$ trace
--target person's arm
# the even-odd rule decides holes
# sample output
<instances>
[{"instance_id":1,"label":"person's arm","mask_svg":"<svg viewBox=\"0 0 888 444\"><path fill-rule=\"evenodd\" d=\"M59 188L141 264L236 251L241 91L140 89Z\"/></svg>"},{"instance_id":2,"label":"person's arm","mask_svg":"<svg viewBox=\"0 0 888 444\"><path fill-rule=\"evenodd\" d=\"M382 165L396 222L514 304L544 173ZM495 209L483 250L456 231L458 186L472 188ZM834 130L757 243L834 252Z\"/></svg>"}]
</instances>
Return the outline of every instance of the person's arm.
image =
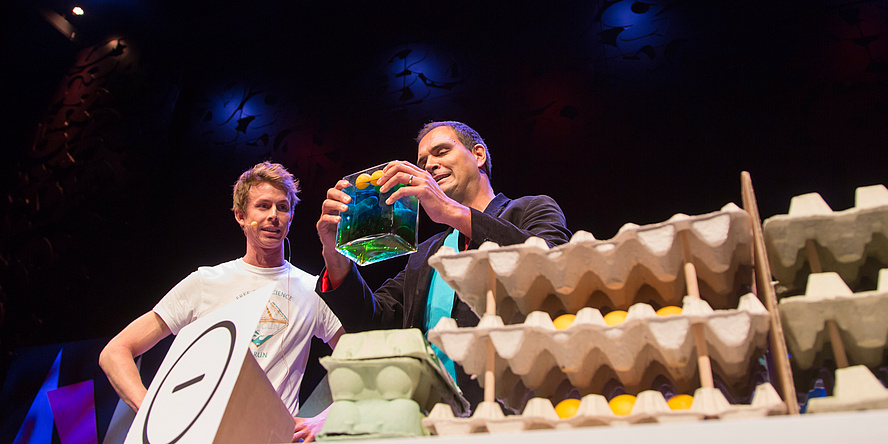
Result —
<instances>
[{"instance_id":1,"label":"person's arm","mask_svg":"<svg viewBox=\"0 0 888 444\"><path fill-rule=\"evenodd\" d=\"M349 186L349 181L341 180L332 188L328 189L326 198L322 205L321 215L316 225L317 232L322 245L322 253L325 263L325 272L321 276L326 276L332 289L338 287L345 279L351 269L351 261L335 249L337 226L341 218L340 213L347 210L351 197L342 190Z\"/></svg>"},{"instance_id":2,"label":"person's arm","mask_svg":"<svg viewBox=\"0 0 888 444\"><path fill-rule=\"evenodd\" d=\"M569 242L572 233L567 229L564 215L557 203L551 198L544 195L538 196L527 196L513 201L503 214L497 217L472 209L472 244L476 247L486 241L492 241L502 246L522 243L532 236L540 237L547 242L550 247Z\"/></svg>"},{"instance_id":3,"label":"person's arm","mask_svg":"<svg viewBox=\"0 0 888 444\"><path fill-rule=\"evenodd\" d=\"M337 345L339 340L344 333L345 335L345 329L342 327L340 327L330 340L326 342L330 346L331 350L336 348L336 344Z\"/></svg>"},{"instance_id":4,"label":"person's arm","mask_svg":"<svg viewBox=\"0 0 888 444\"><path fill-rule=\"evenodd\" d=\"M332 406L332 404L315 416L308 418L294 417L295 422L294 433L292 442L314 442L316 436L321 430L326 420L328 413Z\"/></svg>"},{"instance_id":5,"label":"person's arm","mask_svg":"<svg viewBox=\"0 0 888 444\"><path fill-rule=\"evenodd\" d=\"M403 270L395 277L388 280L374 293L363 279L355 264L350 261L350 269L346 274L345 278L338 286L325 289L323 283L324 273L319 277L316 287L316 291L339 319L347 332L357 332L377 329L400 328L403 317L403 291L405 270Z\"/></svg>"},{"instance_id":6,"label":"person's arm","mask_svg":"<svg viewBox=\"0 0 888 444\"><path fill-rule=\"evenodd\" d=\"M150 311L132 322L110 341L100 353L99 364L114 389L123 401L129 405L134 411L138 411L147 392L146 388L143 384L134 360L138 356L149 350L162 339L171 333L166 324L156 312Z\"/></svg>"},{"instance_id":7,"label":"person's arm","mask_svg":"<svg viewBox=\"0 0 888 444\"><path fill-rule=\"evenodd\" d=\"M386 193L394 189L391 195L387 198L386 203L392 205L396 200L409 196L416 197L426 214L432 221L452 227L467 236L472 237L471 208L449 197L440 187L429 172L409 162L403 161L392 161L383 170L383 174L378 180L381 193Z\"/></svg>"}]
</instances>

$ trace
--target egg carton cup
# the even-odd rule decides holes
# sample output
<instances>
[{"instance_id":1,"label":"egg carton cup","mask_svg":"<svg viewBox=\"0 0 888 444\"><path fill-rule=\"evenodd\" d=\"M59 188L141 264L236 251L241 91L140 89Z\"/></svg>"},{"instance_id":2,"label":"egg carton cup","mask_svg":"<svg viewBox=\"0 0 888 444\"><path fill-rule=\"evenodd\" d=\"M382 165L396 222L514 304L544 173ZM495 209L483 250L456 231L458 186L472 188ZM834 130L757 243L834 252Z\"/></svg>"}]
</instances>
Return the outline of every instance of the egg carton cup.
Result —
<instances>
[{"instance_id":1,"label":"egg carton cup","mask_svg":"<svg viewBox=\"0 0 888 444\"><path fill-rule=\"evenodd\" d=\"M504 415L498 404L490 402L481 403L474 414L467 418L455 417L448 405L437 404L427 418L423 419L423 425L435 435L455 435L477 433L512 433L528 430L551 429L563 429L600 426L620 426L644 423L661 423L695 421L706 419L721 419L770 416L786 414L786 406L770 383L764 383L757 387L751 405L731 405L718 389L699 388L695 392L694 401L688 410L672 410L660 391L648 390L640 392L629 415L620 416L613 413L604 396L595 394L584 396L575 415L569 418L559 418L551 401L544 398L530 399L521 415Z\"/></svg>"},{"instance_id":2,"label":"egg carton cup","mask_svg":"<svg viewBox=\"0 0 888 444\"><path fill-rule=\"evenodd\" d=\"M319 360L328 371L328 379L333 400L359 401L373 399L413 399L428 412L438 401L448 403L460 412L468 412L469 405L424 338L419 329L400 329L372 331L342 335L332 355Z\"/></svg>"},{"instance_id":3,"label":"egg carton cup","mask_svg":"<svg viewBox=\"0 0 888 444\"><path fill-rule=\"evenodd\" d=\"M625 322L614 326L607 325L598 309L584 308L579 311L574 322L564 330L557 330L546 312L532 312L523 324L505 325L497 315L484 315L476 327L459 328L452 318L443 318L428 334L429 340L440 348L469 374L477 375L483 387L486 356L486 345L489 339L497 354L495 373L498 396L510 407L521 405L521 398L515 394L523 387L543 396L554 395L565 377L574 388L599 387L614 374L628 388L650 383L648 370L655 363L674 381L690 381L696 373L696 350L693 324L702 324L711 360L726 380L743 380L747 378L752 356L766 346L770 315L755 295L750 293L741 297L737 309L713 310L705 300L686 296L681 315L658 316L650 305L641 303L630 306ZM520 386L512 375L520 377Z\"/></svg>"},{"instance_id":4,"label":"egg carton cup","mask_svg":"<svg viewBox=\"0 0 888 444\"><path fill-rule=\"evenodd\" d=\"M537 397L546 398L555 403L564 398L597 394L608 396L624 392L635 393L649 389L656 389L663 392L686 393L691 392L700 386L700 379L696 371L697 361L688 362L687 365L695 368L687 372L693 377L683 380L671 379L666 375L670 372L656 360L643 370L643 374L639 383L630 385L619 381L614 371L608 367L601 367L586 387L574 387L569 377L556 367L552 368L541 386L530 389L525 386L521 377L514 374L503 364L504 369L497 368L496 373L499 377L495 381L495 397L510 412L522 411L531 398ZM751 399L757 384L768 380L762 362L758 359L753 359L750 363L746 378L735 381L726 382L721 376L721 371L716 362L712 366L715 387L721 389L732 404L746 403Z\"/></svg>"},{"instance_id":5,"label":"egg carton cup","mask_svg":"<svg viewBox=\"0 0 888 444\"><path fill-rule=\"evenodd\" d=\"M426 361L433 365L438 365L438 358L419 329L412 328L408 329L378 330L345 334L339 340L337 346L329 357L339 360L357 360L396 357L411 357ZM442 375L447 375L446 371L441 370Z\"/></svg>"},{"instance_id":6,"label":"egg carton cup","mask_svg":"<svg viewBox=\"0 0 888 444\"><path fill-rule=\"evenodd\" d=\"M834 320L843 339L844 348L850 363L876 367L882 362L884 350L888 347L888 268L880 270L877 290L853 293L837 272L818 273L809 275L805 295L782 298L778 306L784 330L785 339L793 360L799 368L805 370L821 364L824 357L824 344L830 340L825 323Z\"/></svg>"},{"instance_id":7,"label":"egg carton cup","mask_svg":"<svg viewBox=\"0 0 888 444\"><path fill-rule=\"evenodd\" d=\"M790 288L803 288L805 280L805 270L811 269L805 251L807 240L814 240L823 271L836 271L845 281L853 286L858 282L863 265L869 260L877 262L876 268L888 267L888 189L883 185L856 188L854 208L834 212L817 192L792 197L788 214L772 216L764 222L763 229L772 275L782 284Z\"/></svg>"},{"instance_id":8,"label":"egg carton cup","mask_svg":"<svg viewBox=\"0 0 888 444\"><path fill-rule=\"evenodd\" d=\"M485 313L488 276L483 270L491 269L497 281L497 314L509 322L517 312L525 316L533 311L564 312L575 313L585 306L612 306L625 309L635 302L638 293L651 287L662 305L677 305L685 293L681 232L688 231L688 249L696 267L702 297L719 306L734 306L741 285L751 283L752 239L750 219L747 213L732 203L715 212L698 216L676 214L666 222L643 226L625 224L613 239L605 241L596 240L590 233L578 231L568 243L550 249L542 239L532 237L522 244L503 247L491 242L483 243L479 249L459 253L448 247L442 247L428 262L476 313ZM559 301L553 305L550 295ZM741 271L744 264L749 272Z\"/></svg>"},{"instance_id":9,"label":"egg carton cup","mask_svg":"<svg viewBox=\"0 0 888 444\"><path fill-rule=\"evenodd\" d=\"M888 391L866 366L857 365L835 370L835 378L834 395L830 397L814 398L808 400L807 413L820 413L882 409L888 408Z\"/></svg>"},{"instance_id":10,"label":"egg carton cup","mask_svg":"<svg viewBox=\"0 0 888 444\"><path fill-rule=\"evenodd\" d=\"M421 425L424 418L419 405L415 401L407 399L393 399L389 400L335 401L329 410L322 430L317 436L318 441L328 441L412 437L428 436L430 432Z\"/></svg>"}]
</instances>

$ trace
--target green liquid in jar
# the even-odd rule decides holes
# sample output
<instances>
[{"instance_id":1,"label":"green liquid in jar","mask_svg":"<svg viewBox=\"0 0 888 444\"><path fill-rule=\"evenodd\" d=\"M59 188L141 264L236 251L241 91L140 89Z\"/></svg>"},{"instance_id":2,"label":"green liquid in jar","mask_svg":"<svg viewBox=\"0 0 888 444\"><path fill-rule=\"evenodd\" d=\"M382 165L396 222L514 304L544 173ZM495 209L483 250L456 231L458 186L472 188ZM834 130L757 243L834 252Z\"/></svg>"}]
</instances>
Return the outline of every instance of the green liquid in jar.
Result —
<instances>
[{"instance_id":1,"label":"green liquid in jar","mask_svg":"<svg viewBox=\"0 0 888 444\"><path fill-rule=\"evenodd\" d=\"M352 197L346 212L342 213L340 222L338 226L336 248L339 252L360 265L364 265L415 252L417 243L418 199L414 197L405 197L398 200L392 205L385 204L385 200L394 190L384 194L379 193L378 187L368 186L362 190L353 185L343 190ZM354 184L354 180L349 179L357 174L345 178Z\"/></svg>"}]
</instances>

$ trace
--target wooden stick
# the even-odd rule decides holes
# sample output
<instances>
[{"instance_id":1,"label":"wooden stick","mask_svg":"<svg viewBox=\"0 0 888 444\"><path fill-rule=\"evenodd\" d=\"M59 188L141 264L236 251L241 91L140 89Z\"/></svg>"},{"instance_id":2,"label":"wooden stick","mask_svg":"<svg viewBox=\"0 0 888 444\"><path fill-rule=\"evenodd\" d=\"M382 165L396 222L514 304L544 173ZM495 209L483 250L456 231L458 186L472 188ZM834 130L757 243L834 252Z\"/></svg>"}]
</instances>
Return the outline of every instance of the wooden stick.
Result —
<instances>
[{"instance_id":1,"label":"wooden stick","mask_svg":"<svg viewBox=\"0 0 888 444\"><path fill-rule=\"evenodd\" d=\"M826 327L830 340L837 368L845 368L849 366L849 362L842 340L836 321L831 319L826 321Z\"/></svg>"},{"instance_id":2,"label":"wooden stick","mask_svg":"<svg viewBox=\"0 0 888 444\"><path fill-rule=\"evenodd\" d=\"M821 263L819 259L817 252L815 243L813 239L807 239L805 246L806 254L809 264L812 273L821 273L823 272Z\"/></svg>"},{"instance_id":3,"label":"wooden stick","mask_svg":"<svg viewBox=\"0 0 888 444\"><path fill-rule=\"evenodd\" d=\"M826 321L825 325L830 341L837 368L845 368L849 366L849 362L838 327L835 320L831 319ZM815 243L813 239L806 239L805 249L811 273L822 273L823 271Z\"/></svg>"},{"instance_id":4,"label":"wooden stick","mask_svg":"<svg viewBox=\"0 0 888 444\"><path fill-rule=\"evenodd\" d=\"M491 339L488 337L487 341L486 356L485 378L484 395L484 402L495 402L495 351Z\"/></svg>"},{"instance_id":5,"label":"wooden stick","mask_svg":"<svg viewBox=\"0 0 888 444\"><path fill-rule=\"evenodd\" d=\"M486 356L484 386L484 402L495 402L495 349L489 336L486 345ZM486 303L485 314L492 315L496 315L496 302L495 291L497 282L495 274L491 266L488 263L488 287L486 295Z\"/></svg>"},{"instance_id":6,"label":"wooden stick","mask_svg":"<svg viewBox=\"0 0 888 444\"><path fill-rule=\"evenodd\" d=\"M700 376L701 387L708 388L714 388L714 381L710 358L708 350L708 344L705 337L704 326L702 323L694 324L695 343L698 352L697 363Z\"/></svg>"},{"instance_id":7,"label":"wooden stick","mask_svg":"<svg viewBox=\"0 0 888 444\"><path fill-rule=\"evenodd\" d=\"M485 314L496 315L496 300L495 293L497 282L496 278L495 273L490 265L488 263L488 281L487 286Z\"/></svg>"},{"instance_id":8,"label":"wooden stick","mask_svg":"<svg viewBox=\"0 0 888 444\"><path fill-rule=\"evenodd\" d=\"M790 414L794 415L799 414L799 408L792 376L792 372L782 326L779 314L776 296L772 283L772 277L766 253L761 221L758 210L750 174L744 170L741 174L741 190L744 209L749 214L753 235L753 246L755 277L755 292L768 310L770 318L770 328L769 339L770 357L775 369L777 385Z\"/></svg>"},{"instance_id":9,"label":"wooden stick","mask_svg":"<svg viewBox=\"0 0 888 444\"><path fill-rule=\"evenodd\" d=\"M702 388L714 388L714 380L712 372L711 362L708 350L703 323L697 323L693 325L697 357L698 371ZM695 267L692 262L692 257L687 236L687 231L681 231L680 236L684 265L684 269L687 293L692 298L700 299L699 286Z\"/></svg>"},{"instance_id":10,"label":"wooden stick","mask_svg":"<svg viewBox=\"0 0 888 444\"><path fill-rule=\"evenodd\" d=\"M700 295L695 266L689 262L684 263L684 268L686 283L687 295L696 299L700 299Z\"/></svg>"}]
</instances>

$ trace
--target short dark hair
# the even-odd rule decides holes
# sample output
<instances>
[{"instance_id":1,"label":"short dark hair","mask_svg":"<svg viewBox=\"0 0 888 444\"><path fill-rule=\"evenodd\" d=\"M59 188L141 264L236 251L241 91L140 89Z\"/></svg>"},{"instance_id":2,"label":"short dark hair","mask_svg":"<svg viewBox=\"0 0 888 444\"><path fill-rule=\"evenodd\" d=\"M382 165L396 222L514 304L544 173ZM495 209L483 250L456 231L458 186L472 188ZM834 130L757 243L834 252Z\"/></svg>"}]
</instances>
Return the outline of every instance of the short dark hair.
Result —
<instances>
[{"instance_id":1,"label":"short dark hair","mask_svg":"<svg viewBox=\"0 0 888 444\"><path fill-rule=\"evenodd\" d=\"M489 149L479 134L473 129L464 123L456 121L436 121L425 124L419 132L415 140L417 144L431 131L436 128L444 126L451 128L455 133L459 142L463 144L467 149L471 150L477 143L484 147L486 154L486 160L480 169L491 179L491 157Z\"/></svg>"}]
</instances>

